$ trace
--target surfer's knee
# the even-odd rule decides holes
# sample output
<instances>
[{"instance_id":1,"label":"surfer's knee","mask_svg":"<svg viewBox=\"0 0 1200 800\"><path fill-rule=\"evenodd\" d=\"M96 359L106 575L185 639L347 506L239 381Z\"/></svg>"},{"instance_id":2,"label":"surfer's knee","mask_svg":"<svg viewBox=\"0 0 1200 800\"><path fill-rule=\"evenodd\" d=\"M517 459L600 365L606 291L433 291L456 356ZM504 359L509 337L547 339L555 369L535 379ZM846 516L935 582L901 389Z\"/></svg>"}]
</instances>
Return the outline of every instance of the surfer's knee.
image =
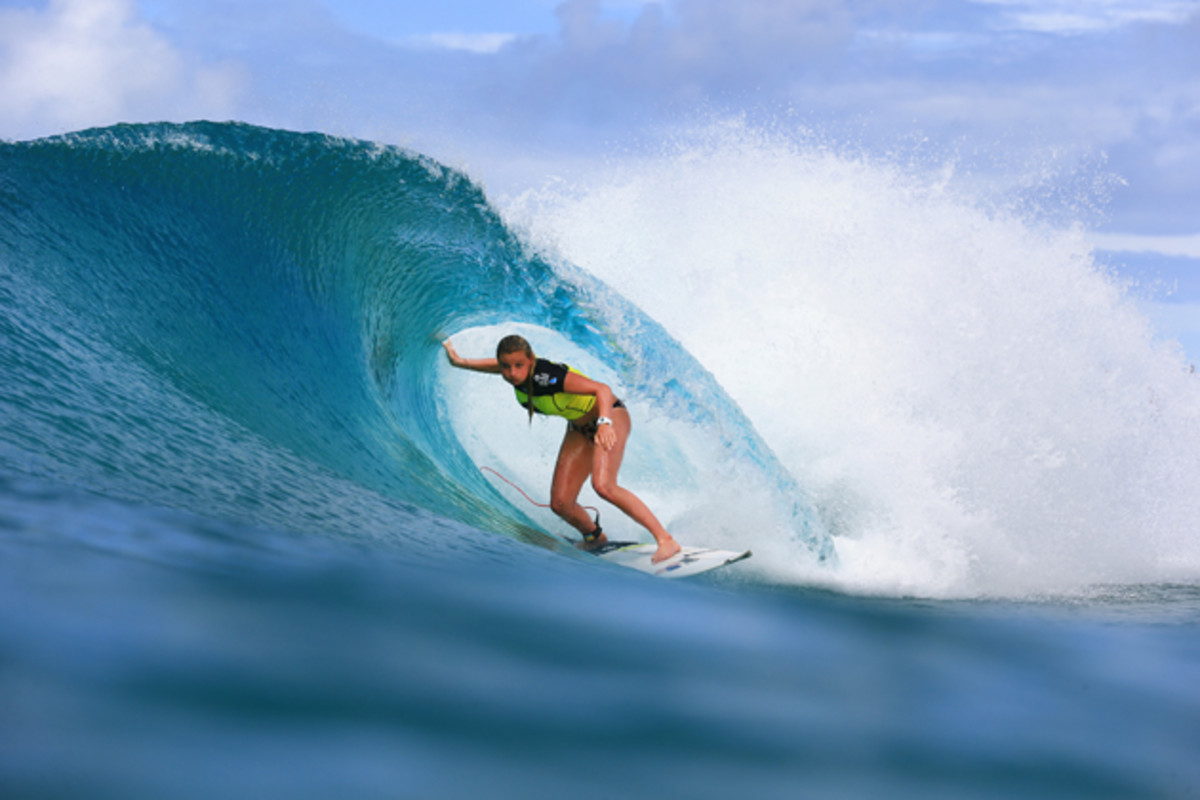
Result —
<instances>
[{"instance_id":1,"label":"surfer's knee","mask_svg":"<svg viewBox=\"0 0 1200 800\"><path fill-rule=\"evenodd\" d=\"M576 500L564 496L552 495L550 499L550 507L553 512L560 517L567 518L576 504Z\"/></svg>"},{"instance_id":2,"label":"surfer's knee","mask_svg":"<svg viewBox=\"0 0 1200 800\"><path fill-rule=\"evenodd\" d=\"M594 477L592 481L593 488L598 496L607 502L614 503L616 498L620 491L620 488L615 480Z\"/></svg>"}]
</instances>

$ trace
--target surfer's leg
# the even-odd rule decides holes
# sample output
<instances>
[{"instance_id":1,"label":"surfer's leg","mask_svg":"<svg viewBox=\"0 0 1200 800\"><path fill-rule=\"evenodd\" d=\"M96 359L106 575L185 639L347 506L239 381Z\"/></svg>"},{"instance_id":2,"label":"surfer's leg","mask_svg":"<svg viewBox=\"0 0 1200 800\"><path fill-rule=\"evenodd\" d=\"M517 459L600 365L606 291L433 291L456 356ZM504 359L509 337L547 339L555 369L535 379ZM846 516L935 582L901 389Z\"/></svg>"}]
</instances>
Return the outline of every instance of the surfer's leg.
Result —
<instances>
[{"instance_id":1,"label":"surfer's leg","mask_svg":"<svg viewBox=\"0 0 1200 800\"><path fill-rule=\"evenodd\" d=\"M645 504L632 492L620 486L617 479L625 448L631 429L631 419L626 408L614 408L612 414L613 426L617 436L617 442L610 451L598 446L591 448L591 470L593 487L599 496L616 506L634 520L650 531L658 546L653 561L658 562L675 555L680 550L680 546Z\"/></svg>"},{"instance_id":2,"label":"surfer's leg","mask_svg":"<svg viewBox=\"0 0 1200 800\"><path fill-rule=\"evenodd\" d=\"M550 506L555 513L586 536L592 534L597 526L585 509L578 502L579 494L592 469L591 444L586 437L569 427L564 437L555 467L550 496ZM602 532L598 538L588 544L593 547L606 543Z\"/></svg>"}]
</instances>

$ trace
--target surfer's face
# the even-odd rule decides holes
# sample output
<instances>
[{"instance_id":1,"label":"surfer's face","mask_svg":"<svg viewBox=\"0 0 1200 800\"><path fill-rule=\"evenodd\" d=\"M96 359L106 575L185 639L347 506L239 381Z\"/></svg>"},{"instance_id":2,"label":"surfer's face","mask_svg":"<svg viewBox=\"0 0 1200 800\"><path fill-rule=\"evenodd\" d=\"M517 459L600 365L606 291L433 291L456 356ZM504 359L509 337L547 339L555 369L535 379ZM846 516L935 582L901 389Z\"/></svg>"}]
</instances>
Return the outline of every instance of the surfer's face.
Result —
<instances>
[{"instance_id":1,"label":"surfer's face","mask_svg":"<svg viewBox=\"0 0 1200 800\"><path fill-rule=\"evenodd\" d=\"M527 354L519 351L502 355L498 359L504 380L514 386L519 386L525 383L528 378L529 372L532 366L532 361Z\"/></svg>"}]
</instances>

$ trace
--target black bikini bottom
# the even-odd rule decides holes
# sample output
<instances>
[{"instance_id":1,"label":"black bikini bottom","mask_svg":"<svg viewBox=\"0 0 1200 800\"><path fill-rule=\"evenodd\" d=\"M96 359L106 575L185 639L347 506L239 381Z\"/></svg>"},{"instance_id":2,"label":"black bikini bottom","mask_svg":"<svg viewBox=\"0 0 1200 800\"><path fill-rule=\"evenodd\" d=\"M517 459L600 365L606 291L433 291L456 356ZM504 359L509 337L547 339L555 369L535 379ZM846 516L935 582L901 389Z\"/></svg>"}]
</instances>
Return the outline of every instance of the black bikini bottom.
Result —
<instances>
[{"instance_id":1,"label":"black bikini bottom","mask_svg":"<svg viewBox=\"0 0 1200 800\"><path fill-rule=\"evenodd\" d=\"M570 428L586 436L589 440L593 440L598 429L597 421L593 421L582 426L575 425L574 423L568 423ZM620 399L616 399L613 404L612 409L622 408L626 407Z\"/></svg>"}]
</instances>

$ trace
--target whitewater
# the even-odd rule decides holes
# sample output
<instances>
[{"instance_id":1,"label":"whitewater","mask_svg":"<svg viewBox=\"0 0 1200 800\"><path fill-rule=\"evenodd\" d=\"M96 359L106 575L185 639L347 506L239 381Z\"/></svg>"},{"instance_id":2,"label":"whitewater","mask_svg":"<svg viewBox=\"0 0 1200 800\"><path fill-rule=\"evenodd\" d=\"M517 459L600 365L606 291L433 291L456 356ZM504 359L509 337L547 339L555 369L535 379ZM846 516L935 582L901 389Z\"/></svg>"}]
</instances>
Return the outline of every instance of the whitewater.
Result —
<instances>
[{"instance_id":1,"label":"whitewater","mask_svg":"<svg viewBox=\"0 0 1200 800\"><path fill-rule=\"evenodd\" d=\"M918 167L843 155L809 135L798 142L733 122L705 127L674 143L660 160L618 165L596 185L558 183L520 198L512 215L533 239L602 278L645 310L714 373L811 497L837 541L841 567L830 580L859 591L942 596L1076 592L1098 584L1189 580L1200 563L1200 499L1192 489L1200 478L1200 386L1176 343L1159 341L1120 279L1093 253L1081 224L1049 226L1052 207L1029 201L1041 189L1034 181L1016 196L981 188L948 159ZM758 537L777 580L807 573L795 552Z\"/></svg>"},{"instance_id":2,"label":"whitewater","mask_svg":"<svg viewBox=\"0 0 1200 800\"><path fill-rule=\"evenodd\" d=\"M1008 187L994 187L955 165L879 157L737 122L698 127L660 145L512 197L492 198L471 175L391 145L228 123L125 125L0 146L0 576L0 792L16 797L225 795L407 797L513 796L1182 797L1200 786L1192 755L1200 704L1193 664L1200 653L1200 386L1179 346L1157 338L1130 290L1089 246L1082 225ZM502 381L449 368L439 343L449 336L463 355L487 355L507 332L615 387L635 421L622 476L682 543L754 550L754 558L701 579L669 583L601 564L572 547L572 530L521 494L544 500L562 425L526 417ZM649 537L585 491L615 538Z\"/></svg>"}]
</instances>

